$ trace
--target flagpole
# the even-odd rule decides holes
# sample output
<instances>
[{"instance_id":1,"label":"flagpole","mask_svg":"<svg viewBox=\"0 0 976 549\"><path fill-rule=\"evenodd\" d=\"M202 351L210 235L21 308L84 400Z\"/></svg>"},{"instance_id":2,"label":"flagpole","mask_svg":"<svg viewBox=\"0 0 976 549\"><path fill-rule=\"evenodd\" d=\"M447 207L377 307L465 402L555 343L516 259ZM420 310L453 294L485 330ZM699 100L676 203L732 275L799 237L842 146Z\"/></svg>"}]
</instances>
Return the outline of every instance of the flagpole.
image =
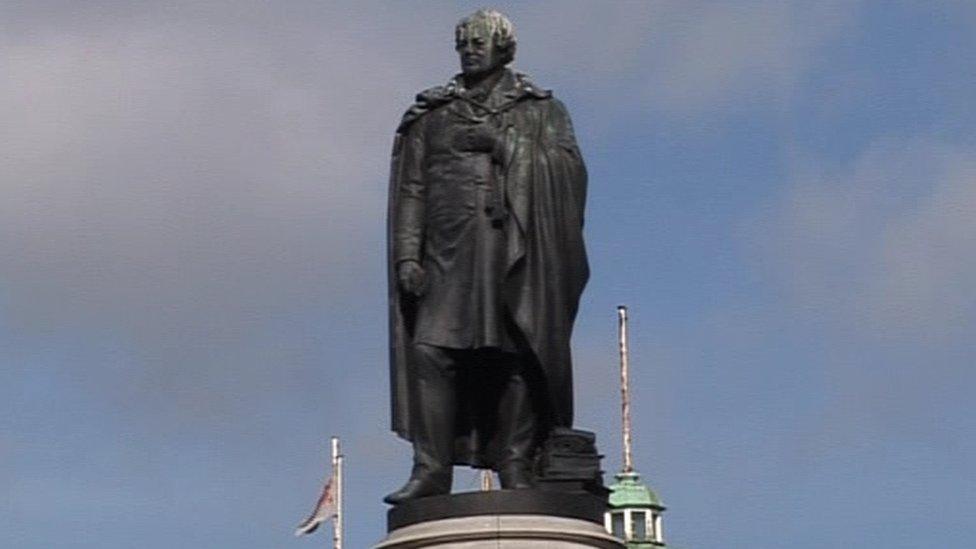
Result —
<instances>
[{"instance_id":1,"label":"flagpole","mask_svg":"<svg viewBox=\"0 0 976 549\"><path fill-rule=\"evenodd\" d=\"M331 441L333 476L333 482L335 482L335 516L333 522L333 549L342 549L343 527L343 457L340 451L340 443L338 437L332 436Z\"/></svg>"},{"instance_id":2,"label":"flagpole","mask_svg":"<svg viewBox=\"0 0 976 549\"><path fill-rule=\"evenodd\" d=\"M627 333L627 307L621 304L618 308L618 328L620 363L620 375L622 408L621 413L622 421L623 451L623 473L633 473L632 444L631 408L629 381L629 360Z\"/></svg>"}]
</instances>

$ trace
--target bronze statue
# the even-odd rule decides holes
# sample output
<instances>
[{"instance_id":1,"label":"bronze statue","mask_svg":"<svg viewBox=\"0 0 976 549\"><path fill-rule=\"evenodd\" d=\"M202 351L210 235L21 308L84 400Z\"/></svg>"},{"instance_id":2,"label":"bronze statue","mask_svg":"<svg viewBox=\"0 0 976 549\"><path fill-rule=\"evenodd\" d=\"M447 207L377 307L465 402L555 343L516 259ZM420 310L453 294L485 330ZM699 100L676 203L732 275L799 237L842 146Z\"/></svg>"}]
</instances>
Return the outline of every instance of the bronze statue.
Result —
<instances>
[{"instance_id":1,"label":"bronze statue","mask_svg":"<svg viewBox=\"0 0 976 549\"><path fill-rule=\"evenodd\" d=\"M567 111L551 92L535 85L527 76L507 68L515 55L516 39L510 20L495 10L481 10L462 20L454 31L462 72L446 85L423 91L405 114L396 132L391 171L389 222L392 414L394 431L414 445L414 466L408 483L384 499L390 504L450 492L453 464L495 469L503 489L531 488L535 483L535 456L555 428L572 428L573 416L570 337L581 294L589 275L582 233L587 176Z\"/></svg>"}]
</instances>

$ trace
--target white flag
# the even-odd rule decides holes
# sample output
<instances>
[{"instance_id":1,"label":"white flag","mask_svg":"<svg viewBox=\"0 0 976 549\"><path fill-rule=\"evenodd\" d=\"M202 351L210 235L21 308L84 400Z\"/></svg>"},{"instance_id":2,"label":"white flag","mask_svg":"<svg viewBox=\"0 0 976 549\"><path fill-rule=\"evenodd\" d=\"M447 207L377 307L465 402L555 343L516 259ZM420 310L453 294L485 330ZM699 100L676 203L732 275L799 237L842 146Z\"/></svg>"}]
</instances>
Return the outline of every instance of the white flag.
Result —
<instances>
[{"instance_id":1,"label":"white flag","mask_svg":"<svg viewBox=\"0 0 976 549\"><path fill-rule=\"evenodd\" d=\"M318 528L320 524L327 520L335 517L336 513L335 486L333 478L329 478L326 482L317 503L310 516L297 527L295 535L299 536L312 533Z\"/></svg>"}]
</instances>

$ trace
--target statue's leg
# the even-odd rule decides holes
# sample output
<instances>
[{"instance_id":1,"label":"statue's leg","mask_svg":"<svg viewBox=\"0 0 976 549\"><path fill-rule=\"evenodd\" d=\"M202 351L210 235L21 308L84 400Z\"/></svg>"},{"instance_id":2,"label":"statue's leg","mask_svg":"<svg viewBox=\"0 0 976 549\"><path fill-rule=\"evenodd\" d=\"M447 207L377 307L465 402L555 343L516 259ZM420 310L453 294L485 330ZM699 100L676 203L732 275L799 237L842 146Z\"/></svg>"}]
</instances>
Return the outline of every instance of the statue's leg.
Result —
<instances>
[{"instance_id":1,"label":"statue's leg","mask_svg":"<svg viewBox=\"0 0 976 549\"><path fill-rule=\"evenodd\" d=\"M537 416L532 400L531 390L523 374L518 355L505 353L506 366L498 369L505 377L497 409L496 440L498 455L496 467L502 487L509 489L531 488L534 484L533 461L536 442Z\"/></svg>"},{"instance_id":2,"label":"statue's leg","mask_svg":"<svg viewBox=\"0 0 976 549\"><path fill-rule=\"evenodd\" d=\"M422 474L438 478L445 487L445 491L449 491L453 464L453 450L456 413L456 365L448 350L434 346L420 344L415 346L415 376L416 382L414 403L418 404L417 409L413 411L416 422L414 432L415 469L419 469Z\"/></svg>"},{"instance_id":3,"label":"statue's leg","mask_svg":"<svg viewBox=\"0 0 976 549\"><path fill-rule=\"evenodd\" d=\"M414 464L410 479L401 489L387 496L384 501L394 504L416 498L449 493L452 485L454 435L456 412L456 364L448 350L430 345L417 344L413 346L410 366L412 370L411 427L413 438Z\"/></svg>"}]
</instances>

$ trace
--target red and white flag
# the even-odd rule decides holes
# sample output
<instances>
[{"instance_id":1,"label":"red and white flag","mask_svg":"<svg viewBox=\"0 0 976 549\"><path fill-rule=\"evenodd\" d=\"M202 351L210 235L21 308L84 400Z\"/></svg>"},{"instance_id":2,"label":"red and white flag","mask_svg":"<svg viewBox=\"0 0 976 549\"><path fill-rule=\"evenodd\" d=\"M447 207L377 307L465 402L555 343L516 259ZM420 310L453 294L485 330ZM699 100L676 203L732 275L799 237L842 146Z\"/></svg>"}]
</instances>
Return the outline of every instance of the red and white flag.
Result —
<instances>
[{"instance_id":1,"label":"red and white flag","mask_svg":"<svg viewBox=\"0 0 976 549\"><path fill-rule=\"evenodd\" d=\"M310 516L297 527L295 535L299 536L312 533L325 521L335 517L337 512L336 503L335 484L334 477L328 479L325 484L321 494Z\"/></svg>"}]
</instances>

